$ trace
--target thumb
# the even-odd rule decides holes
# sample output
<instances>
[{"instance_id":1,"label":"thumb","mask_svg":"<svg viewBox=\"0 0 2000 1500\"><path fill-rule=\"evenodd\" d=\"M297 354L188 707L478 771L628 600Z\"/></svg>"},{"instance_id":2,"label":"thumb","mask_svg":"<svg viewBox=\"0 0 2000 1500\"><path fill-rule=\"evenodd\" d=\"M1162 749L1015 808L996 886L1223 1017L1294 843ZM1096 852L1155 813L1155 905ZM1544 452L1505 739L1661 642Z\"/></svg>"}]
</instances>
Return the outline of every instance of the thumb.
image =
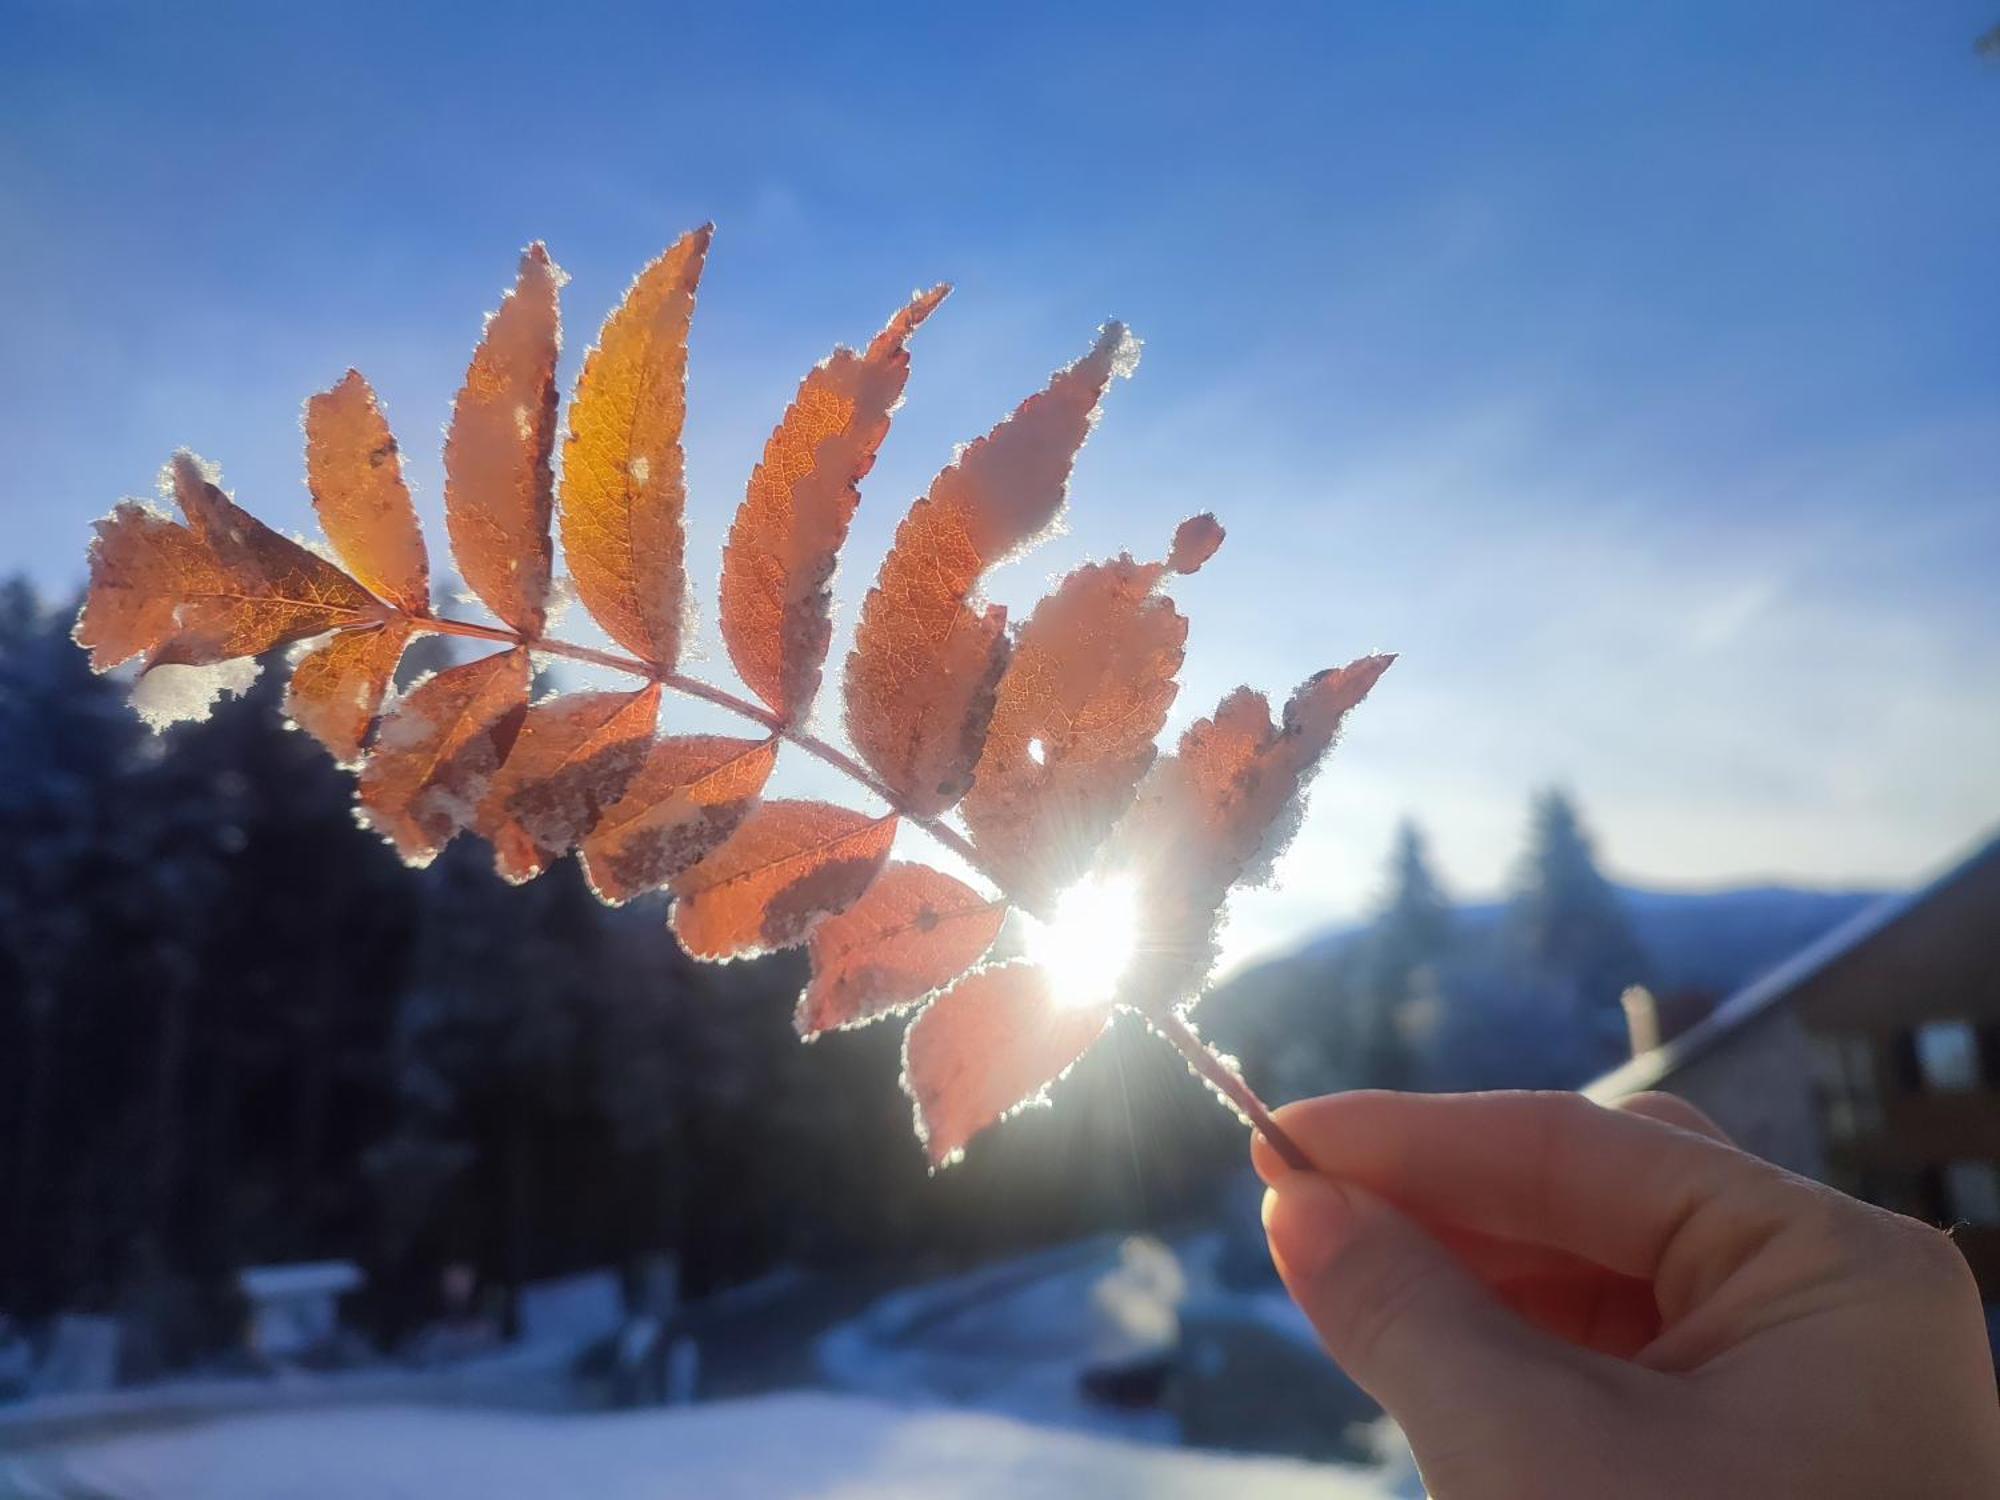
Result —
<instances>
[{"instance_id":1,"label":"thumb","mask_svg":"<svg viewBox=\"0 0 2000 1500\"><path fill-rule=\"evenodd\" d=\"M1523 1323L1503 1307L1430 1236L1390 1204L1365 1190L1304 1171L1280 1174L1264 1199L1264 1221L1275 1263L1288 1289L1336 1361L1402 1425L1421 1456L1428 1438L1461 1443L1470 1431L1496 1425L1503 1431L1558 1402L1573 1360L1568 1350Z\"/></svg>"}]
</instances>

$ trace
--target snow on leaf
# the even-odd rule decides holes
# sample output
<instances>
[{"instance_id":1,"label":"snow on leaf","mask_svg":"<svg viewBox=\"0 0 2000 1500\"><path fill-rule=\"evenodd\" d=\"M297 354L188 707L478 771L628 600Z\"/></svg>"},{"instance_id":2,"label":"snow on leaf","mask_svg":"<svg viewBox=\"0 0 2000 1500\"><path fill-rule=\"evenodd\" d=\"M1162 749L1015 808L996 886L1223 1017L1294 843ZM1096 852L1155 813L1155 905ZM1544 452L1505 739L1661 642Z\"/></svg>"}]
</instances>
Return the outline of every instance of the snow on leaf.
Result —
<instances>
[{"instance_id":1,"label":"snow on leaf","mask_svg":"<svg viewBox=\"0 0 2000 1500\"><path fill-rule=\"evenodd\" d=\"M1081 566L1040 602L1020 634L999 687L983 753L961 811L988 868L1030 906L1040 906L1083 876L1156 756L1154 741L1177 694L1188 623L1158 588L1168 566L1120 557L1112 562Z\"/></svg>"},{"instance_id":2,"label":"snow on leaf","mask_svg":"<svg viewBox=\"0 0 2000 1500\"><path fill-rule=\"evenodd\" d=\"M859 500L859 484L872 467L910 373L907 341L950 290L941 286L919 295L895 316L862 354L842 347L807 375L765 448L733 523L723 558L720 623L726 646L741 677L773 711L789 722L804 719L818 690L831 633L831 588L838 555Z\"/></svg>"},{"instance_id":3,"label":"snow on leaf","mask_svg":"<svg viewBox=\"0 0 2000 1500\"><path fill-rule=\"evenodd\" d=\"M457 398L444 452L446 521L456 563L468 586L508 625L533 638L543 629L552 565L552 455L557 403L555 369L559 345L558 292L564 278L539 242L522 254L516 285L489 320Z\"/></svg>"},{"instance_id":4,"label":"snow on leaf","mask_svg":"<svg viewBox=\"0 0 2000 1500\"><path fill-rule=\"evenodd\" d=\"M1066 1007L1056 1002L1048 972L1031 963L1009 962L972 971L938 997L912 1023L905 1037L903 1082L914 1103L917 1132L934 1167L951 1164L975 1135L1024 1107L1041 1101L1046 1090L1074 1065L1106 1029L1112 1006Z\"/></svg>"},{"instance_id":5,"label":"snow on leaf","mask_svg":"<svg viewBox=\"0 0 2000 1500\"><path fill-rule=\"evenodd\" d=\"M878 818L833 804L782 799L763 803L747 816L730 840L671 884L676 900L671 923L683 946L696 958L717 959L746 956L800 944L820 919L846 909L862 896L887 857L897 823L894 815Z\"/></svg>"},{"instance_id":6,"label":"snow on leaf","mask_svg":"<svg viewBox=\"0 0 2000 1500\"><path fill-rule=\"evenodd\" d=\"M527 709L507 759L494 776L473 827L494 846L498 874L517 884L535 877L592 831L605 808L617 801L644 761L654 732L661 689L655 682L633 692L579 692L548 699Z\"/></svg>"},{"instance_id":7,"label":"snow on leaf","mask_svg":"<svg viewBox=\"0 0 2000 1500\"><path fill-rule=\"evenodd\" d=\"M919 864L900 862L890 864L851 908L818 924L809 942L813 976L797 1007L796 1027L803 1036L864 1023L919 1000L953 980L983 956L997 937L1006 913L1006 903L985 896L938 870Z\"/></svg>"},{"instance_id":8,"label":"snow on leaf","mask_svg":"<svg viewBox=\"0 0 2000 1500\"><path fill-rule=\"evenodd\" d=\"M698 285L713 227L705 226L687 234L643 271L603 326L598 344L587 357L571 403L564 466L561 524L565 558L579 598L612 639L652 664L671 669L679 660L687 594L684 549L685 466L682 438L686 409L687 339Z\"/></svg>"},{"instance_id":9,"label":"snow on leaf","mask_svg":"<svg viewBox=\"0 0 2000 1500\"><path fill-rule=\"evenodd\" d=\"M1116 323L1106 325L1095 347L941 472L902 522L873 589L866 597L846 670L847 728L863 758L917 815L934 815L952 806L968 788L985 739L996 684L1007 660L1006 611L972 603L981 575L1045 533L1062 508L1074 458L1092 426L1109 379L1133 368L1137 343Z\"/></svg>"},{"instance_id":10,"label":"snow on leaf","mask_svg":"<svg viewBox=\"0 0 2000 1500\"><path fill-rule=\"evenodd\" d=\"M529 654L524 650L511 650L452 667L420 683L398 701L379 727L375 745L359 777L357 817L395 844L406 863L427 865L460 829L470 826L496 772L506 759L525 711L530 678Z\"/></svg>"},{"instance_id":11,"label":"snow on leaf","mask_svg":"<svg viewBox=\"0 0 2000 1500\"><path fill-rule=\"evenodd\" d=\"M406 613L424 615L430 609L427 555L402 469L399 449L369 383L352 368L338 384L308 400L305 419L308 484L320 522L339 557L366 588Z\"/></svg>"},{"instance_id":12,"label":"snow on leaf","mask_svg":"<svg viewBox=\"0 0 2000 1500\"><path fill-rule=\"evenodd\" d=\"M340 631L315 647L294 665L285 700L285 714L327 748L337 763L348 765L358 762L363 745L413 630L409 619L395 615L379 625Z\"/></svg>"},{"instance_id":13,"label":"snow on leaf","mask_svg":"<svg viewBox=\"0 0 2000 1500\"><path fill-rule=\"evenodd\" d=\"M606 809L580 848L586 875L599 898L616 905L665 884L700 862L729 839L756 802L774 766L778 742L717 736L678 736L656 740L619 800Z\"/></svg>"},{"instance_id":14,"label":"snow on leaf","mask_svg":"<svg viewBox=\"0 0 2000 1500\"><path fill-rule=\"evenodd\" d=\"M1176 754L1157 762L1105 850L1108 865L1133 873L1140 883L1138 952L1119 999L1140 1009L1162 1010L1197 996L1215 961L1215 926L1231 886L1263 877L1298 826L1306 786L1345 720L1395 658L1378 654L1315 675L1298 688L1286 706L1282 727L1273 725L1265 698L1246 687L1227 695L1212 718L1195 721L1182 736Z\"/></svg>"},{"instance_id":15,"label":"snow on leaf","mask_svg":"<svg viewBox=\"0 0 2000 1500\"><path fill-rule=\"evenodd\" d=\"M198 722L208 718L212 709L223 695L241 696L246 694L260 671L255 658L237 658L199 665L168 663L148 669L134 683L130 698L131 708L156 734L179 722Z\"/></svg>"}]
</instances>

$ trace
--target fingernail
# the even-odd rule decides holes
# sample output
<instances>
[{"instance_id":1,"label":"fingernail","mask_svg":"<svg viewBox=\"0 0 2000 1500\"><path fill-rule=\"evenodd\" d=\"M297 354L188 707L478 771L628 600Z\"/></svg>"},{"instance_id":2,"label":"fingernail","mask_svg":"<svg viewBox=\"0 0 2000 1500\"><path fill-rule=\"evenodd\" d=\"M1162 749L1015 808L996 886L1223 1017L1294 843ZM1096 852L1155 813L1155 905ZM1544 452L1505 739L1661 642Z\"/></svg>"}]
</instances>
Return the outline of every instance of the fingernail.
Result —
<instances>
[{"instance_id":1,"label":"fingernail","mask_svg":"<svg viewBox=\"0 0 2000 1500\"><path fill-rule=\"evenodd\" d=\"M1312 1279L1324 1271L1337 1253L1354 1217L1354 1202L1339 1185L1312 1173L1294 1172L1283 1177L1267 1191L1263 1204L1263 1221L1273 1254L1288 1278Z\"/></svg>"}]
</instances>

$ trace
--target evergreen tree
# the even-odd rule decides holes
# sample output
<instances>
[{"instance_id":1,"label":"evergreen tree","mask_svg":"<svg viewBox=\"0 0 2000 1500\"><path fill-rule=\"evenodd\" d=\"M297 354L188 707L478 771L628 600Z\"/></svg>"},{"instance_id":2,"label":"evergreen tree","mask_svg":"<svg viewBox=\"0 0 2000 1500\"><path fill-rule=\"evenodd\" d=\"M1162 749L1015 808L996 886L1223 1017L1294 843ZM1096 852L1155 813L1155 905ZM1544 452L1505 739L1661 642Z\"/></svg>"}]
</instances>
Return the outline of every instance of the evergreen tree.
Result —
<instances>
[{"instance_id":1,"label":"evergreen tree","mask_svg":"<svg viewBox=\"0 0 2000 1500\"><path fill-rule=\"evenodd\" d=\"M1388 1087L1406 1087L1413 1077L1412 1032L1423 1024L1417 1008L1436 1003L1436 971L1451 949L1453 935L1449 903L1431 870L1423 835L1412 819L1400 824L1390 859L1387 887L1372 926L1355 957L1356 1038L1362 1075L1370 1085Z\"/></svg>"},{"instance_id":2,"label":"evergreen tree","mask_svg":"<svg viewBox=\"0 0 2000 1500\"><path fill-rule=\"evenodd\" d=\"M1605 1033L1615 1040L1623 1034L1619 998L1625 988L1646 978L1646 959L1613 889L1597 869L1591 843L1572 801L1559 789L1541 793L1533 803L1529 847L1517 871L1507 919L1507 934L1513 955L1530 978L1551 986L1572 1008L1572 1014L1594 1033Z\"/></svg>"}]
</instances>

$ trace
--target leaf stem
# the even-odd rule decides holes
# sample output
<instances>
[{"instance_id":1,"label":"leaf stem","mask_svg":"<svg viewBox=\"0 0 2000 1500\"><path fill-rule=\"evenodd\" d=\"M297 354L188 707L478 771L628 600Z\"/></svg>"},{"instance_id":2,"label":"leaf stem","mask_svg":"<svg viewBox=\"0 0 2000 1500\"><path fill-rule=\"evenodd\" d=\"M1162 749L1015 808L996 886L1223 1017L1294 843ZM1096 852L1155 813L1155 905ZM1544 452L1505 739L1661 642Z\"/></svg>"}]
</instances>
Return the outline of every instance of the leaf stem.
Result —
<instances>
[{"instance_id":1,"label":"leaf stem","mask_svg":"<svg viewBox=\"0 0 2000 1500\"><path fill-rule=\"evenodd\" d=\"M1183 1053L1192 1067L1246 1116L1253 1126L1272 1145L1286 1165L1296 1170L1311 1171L1313 1165L1294 1139L1276 1122L1267 1106L1230 1063L1207 1042L1177 1013L1169 1009L1163 1014L1145 1013L1150 1026Z\"/></svg>"},{"instance_id":2,"label":"leaf stem","mask_svg":"<svg viewBox=\"0 0 2000 1500\"><path fill-rule=\"evenodd\" d=\"M655 666L643 660L545 637L530 638L519 631L437 616L411 616L417 629L526 649L640 677L744 717L836 769L886 803L900 818L920 828L990 881L1010 904L1019 905L966 837L937 817L914 814L892 790L846 752L789 722L762 706L716 685ZM1311 1162L1237 1070L1171 1008L1162 1014L1144 1012L1152 1028L1178 1049L1201 1076L1236 1107L1294 1170L1311 1170Z\"/></svg>"},{"instance_id":3,"label":"leaf stem","mask_svg":"<svg viewBox=\"0 0 2000 1500\"><path fill-rule=\"evenodd\" d=\"M417 627L438 633L520 647L644 678L684 695L702 700L753 722L846 775L888 805L900 818L922 829L1004 891L1004 884L985 867L976 848L957 830L935 817L916 814L907 808L893 790L843 750L789 723L763 706L702 680L659 668L640 659L544 637L531 639L518 632L445 617L426 616L416 619Z\"/></svg>"}]
</instances>

